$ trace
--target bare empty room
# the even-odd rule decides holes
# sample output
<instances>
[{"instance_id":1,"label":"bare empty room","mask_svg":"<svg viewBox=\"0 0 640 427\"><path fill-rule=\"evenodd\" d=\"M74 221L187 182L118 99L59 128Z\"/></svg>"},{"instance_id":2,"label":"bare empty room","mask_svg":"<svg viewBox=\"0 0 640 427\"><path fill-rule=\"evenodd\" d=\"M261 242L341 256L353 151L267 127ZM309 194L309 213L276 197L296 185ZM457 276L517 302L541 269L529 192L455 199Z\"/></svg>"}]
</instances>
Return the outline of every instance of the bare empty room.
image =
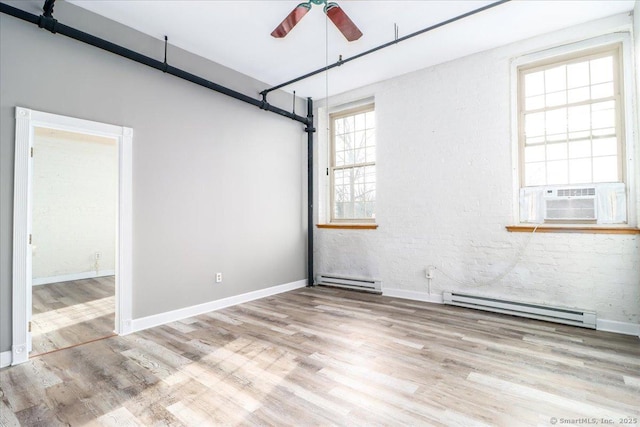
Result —
<instances>
[{"instance_id":1,"label":"bare empty room","mask_svg":"<svg viewBox=\"0 0 640 427\"><path fill-rule=\"evenodd\" d=\"M640 97L640 2L636 0L367 1L174 1L2 0L0 13L0 426L114 425L465 426L639 425L640 414L640 153L638 101Z\"/></svg>"}]
</instances>

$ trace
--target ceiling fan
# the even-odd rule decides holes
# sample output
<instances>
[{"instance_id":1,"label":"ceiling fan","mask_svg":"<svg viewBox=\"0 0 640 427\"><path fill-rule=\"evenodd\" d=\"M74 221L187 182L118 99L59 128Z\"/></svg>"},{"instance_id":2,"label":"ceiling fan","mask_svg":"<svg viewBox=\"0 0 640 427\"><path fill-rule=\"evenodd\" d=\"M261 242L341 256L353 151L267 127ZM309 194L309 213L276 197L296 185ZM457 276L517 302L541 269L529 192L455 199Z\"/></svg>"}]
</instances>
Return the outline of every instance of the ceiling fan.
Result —
<instances>
[{"instance_id":1,"label":"ceiling fan","mask_svg":"<svg viewBox=\"0 0 640 427\"><path fill-rule=\"evenodd\" d=\"M274 30L270 35L276 38L284 38L304 16L307 12L311 10L312 4L320 5L324 4L324 11L327 16L344 36L349 42L354 41L359 39L363 34L347 15L341 7L336 3L325 0L310 0L306 2L298 4L280 24Z\"/></svg>"}]
</instances>

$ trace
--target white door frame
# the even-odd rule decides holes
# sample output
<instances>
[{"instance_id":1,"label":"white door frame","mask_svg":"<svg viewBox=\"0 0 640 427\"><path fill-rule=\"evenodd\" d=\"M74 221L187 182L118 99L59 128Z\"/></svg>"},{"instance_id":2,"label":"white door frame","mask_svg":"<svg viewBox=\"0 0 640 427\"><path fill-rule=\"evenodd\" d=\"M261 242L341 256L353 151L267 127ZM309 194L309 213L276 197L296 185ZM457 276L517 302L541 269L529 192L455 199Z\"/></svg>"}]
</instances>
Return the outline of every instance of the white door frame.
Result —
<instances>
[{"instance_id":1,"label":"white door frame","mask_svg":"<svg viewBox=\"0 0 640 427\"><path fill-rule=\"evenodd\" d=\"M15 167L14 176L13 259L12 310L12 366L28 361L31 348L31 335L27 324L31 319L32 265L32 248L29 237L32 232L32 188L33 160L30 153L34 143L34 128L41 127L108 137L117 140L118 152L118 193L116 251L115 320L115 333L122 335L131 333L132 307L132 148L133 130L129 128L47 113L16 106Z\"/></svg>"}]
</instances>

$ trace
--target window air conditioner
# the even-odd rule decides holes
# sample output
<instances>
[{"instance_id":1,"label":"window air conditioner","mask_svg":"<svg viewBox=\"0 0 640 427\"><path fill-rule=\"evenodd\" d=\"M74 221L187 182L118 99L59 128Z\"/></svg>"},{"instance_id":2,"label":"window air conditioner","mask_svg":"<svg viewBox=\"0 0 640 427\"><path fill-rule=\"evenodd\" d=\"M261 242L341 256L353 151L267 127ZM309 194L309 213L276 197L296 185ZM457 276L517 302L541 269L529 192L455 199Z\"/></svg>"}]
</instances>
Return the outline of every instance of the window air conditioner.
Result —
<instances>
[{"instance_id":1,"label":"window air conditioner","mask_svg":"<svg viewBox=\"0 0 640 427\"><path fill-rule=\"evenodd\" d=\"M526 223L561 222L582 222L602 224L616 224L627 223L626 196L625 183L604 183L602 184L578 185L535 187L525 187L520 190L520 222Z\"/></svg>"},{"instance_id":2,"label":"window air conditioner","mask_svg":"<svg viewBox=\"0 0 640 427\"><path fill-rule=\"evenodd\" d=\"M594 222L597 220L596 187L572 187L558 188L552 187L544 189L544 218L545 222L556 221L590 221Z\"/></svg>"}]
</instances>

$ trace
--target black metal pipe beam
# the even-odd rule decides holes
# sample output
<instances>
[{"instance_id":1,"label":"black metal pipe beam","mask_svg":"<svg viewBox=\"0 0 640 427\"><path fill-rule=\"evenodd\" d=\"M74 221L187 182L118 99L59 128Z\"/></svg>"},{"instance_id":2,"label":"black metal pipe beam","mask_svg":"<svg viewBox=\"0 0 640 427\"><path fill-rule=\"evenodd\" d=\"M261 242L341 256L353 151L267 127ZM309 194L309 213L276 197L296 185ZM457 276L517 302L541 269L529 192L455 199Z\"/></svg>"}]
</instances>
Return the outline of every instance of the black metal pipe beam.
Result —
<instances>
[{"instance_id":1,"label":"black metal pipe beam","mask_svg":"<svg viewBox=\"0 0 640 427\"><path fill-rule=\"evenodd\" d=\"M313 134L316 130L313 126L313 102L311 98L307 98L307 120L308 124L305 130L307 133L307 171L308 203L308 216L307 220L308 224L308 249L308 260L307 258L308 263L307 267L308 271L308 281L307 286L314 286L314 258L313 253L314 245L313 232L314 234L313 213L314 188L313 183Z\"/></svg>"},{"instance_id":2,"label":"black metal pipe beam","mask_svg":"<svg viewBox=\"0 0 640 427\"><path fill-rule=\"evenodd\" d=\"M294 120L309 126L308 119L285 110L271 105L266 102L264 96L261 101L185 71L108 41L60 23L52 17L38 16L0 2L0 12L37 25L53 33L58 33L79 41L107 51L182 79L268 111Z\"/></svg>"},{"instance_id":3,"label":"black metal pipe beam","mask_svg":"<svg viewBox=\"0 0 640 427\"><path fill-rule=\"evenodd\" d=\"M59 33L71 38L118 55L166 73L263 109L297 121L306 125L305 130L307 134L308 204L308 243L307 250L308 286L312 286L314 282L313 273L314 269L313 250L313 137L315 130L313 124L313 103L311 98L307 98L307 116L304 117L277 107L272 106L266 102L266 94L261 101L167 64L166 59L162 62L102 39L60 23L51 16L38 16L0 2L0 12L39 26L53 33Z\"/></svg>"},{"instance_id":4,"label":"black metal pipe beam","mask_svg":"<svg viewBox=\"0 0 640 427\"><path fill-rule=\"evenodd\" d=\"M495 7L508 2L512 0L501 0L471 11L470 11L415 32L378 46L361 53L345 59L341 59L334 63L318 69L265 90L260 93L264 96L270 92L284 87L337 67L349 62L394 45L406 40L436 29L457 21Z\"/></svg>"}]
</instances>

